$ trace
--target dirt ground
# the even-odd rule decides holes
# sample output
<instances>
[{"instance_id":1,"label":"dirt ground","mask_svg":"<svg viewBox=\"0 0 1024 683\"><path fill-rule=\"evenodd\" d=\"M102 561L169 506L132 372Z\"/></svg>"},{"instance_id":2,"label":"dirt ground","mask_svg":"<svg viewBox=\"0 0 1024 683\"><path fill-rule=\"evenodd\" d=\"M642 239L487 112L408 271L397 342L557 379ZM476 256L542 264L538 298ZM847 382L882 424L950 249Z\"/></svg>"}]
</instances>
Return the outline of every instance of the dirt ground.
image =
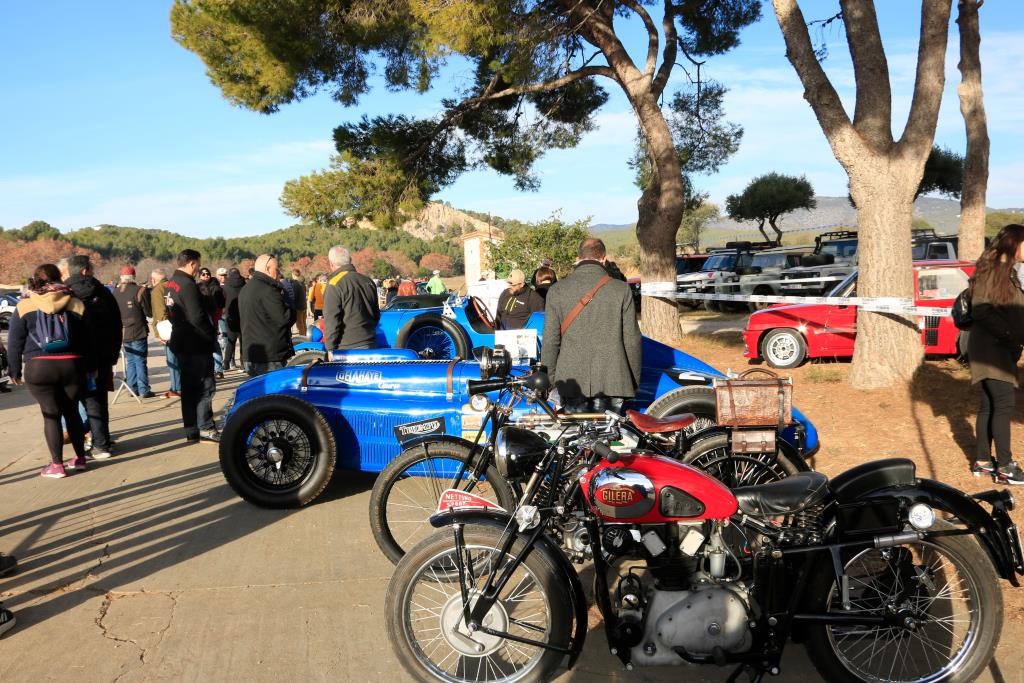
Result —
<instances>
[{"instance_id":1,"label":"dirt ground","mask_svg":"<svg viewBox=\"0 0 1024 683\"><path fill-rule=\"evenodd\" d=\"M979 403L979 389L971 385L969 368L954 359L926 359L909 388L865 391L853 389L846 382L851 362L821 359L778 374L794 378L794 403L817 426L822 448L809 463L830 477L863 462L886 457L907 457L916 461L918 477L936 479L969 493L999 487L988 478L975 478L969 470L970 455L975 447L975 421ZM744 326L743 316L725 316L734 325L712 332L686 334L677 347L722 370L742 371L767 365L744 358L742 337L734 328ZM1006 618L1024 623L1024 589L1014 589L1004 582ZM1024 411L1018 411L1012 425L1012 442L1020 459L1024 452ZM1014 492L1019 507L1011 515L1018 525L1024 524L1024 486ZM684 314L684 324L705 321L708 314ZM1024 396L1018 392L1017 404L1024 407Z\"/></svg>"}]
</instances>

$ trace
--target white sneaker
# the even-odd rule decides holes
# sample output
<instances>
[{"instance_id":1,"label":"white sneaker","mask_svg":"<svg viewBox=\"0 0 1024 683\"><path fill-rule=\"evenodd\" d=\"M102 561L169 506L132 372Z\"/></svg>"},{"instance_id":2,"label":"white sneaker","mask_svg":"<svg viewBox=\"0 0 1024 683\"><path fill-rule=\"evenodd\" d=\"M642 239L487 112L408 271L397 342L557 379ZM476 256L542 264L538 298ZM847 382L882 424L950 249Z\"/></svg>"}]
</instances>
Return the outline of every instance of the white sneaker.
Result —
<instances>
[{"instance_id":1,"label":"white sneaker","mask_svg":"<svg viewBox=\"0 0 1024 683\"><path fill-rule=\"evenodd\" d=\"M108 451L93 451L91 454L91 458L95 460L103 460L111 458L112 454Z\"/></svg>"}]
</instances>

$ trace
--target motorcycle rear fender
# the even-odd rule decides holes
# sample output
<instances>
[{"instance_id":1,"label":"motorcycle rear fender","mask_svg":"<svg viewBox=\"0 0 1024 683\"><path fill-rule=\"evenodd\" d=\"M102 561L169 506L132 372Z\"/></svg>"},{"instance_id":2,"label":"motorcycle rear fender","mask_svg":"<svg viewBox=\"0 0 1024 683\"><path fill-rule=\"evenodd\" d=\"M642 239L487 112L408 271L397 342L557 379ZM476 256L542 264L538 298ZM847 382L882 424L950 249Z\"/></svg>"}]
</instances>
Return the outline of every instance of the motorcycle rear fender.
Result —
<instances>
[{"instance_id":1,"label":"motorcycle rear fender","mask_svg":"<svg viewBox=\"0 0 1024 683\"><path fill-rule=\"evenodd\" d=\"M1017 573L1024 574L1024 568L1017 566L1009 537L1011 523L1004 511L1001 516L998 509L995 514L986 511L975 499L952 487L937 481L928 479L917 479L913 485L881 488L865 495L861 500L901 499L906 507L919 502L953 515L968 527L976 530L973 534L988 555L1000 577L1018 587Z\"/></svg>"},{"instance_id":2,"label":"motorcycle rear fender","mask_svg":"<svg viewBox=\"0 0 1024 683\"><path fill-rule=\"evenodd\" d=\"M570 653L567 668L572 669L582 651L587 633L588 619L587 615L588 605L578 574L563 552L546 536L542 534L533 550L544 553L559 569L569 587L569 594L574 617L569 646ZM441 528L455 524L492 526L503 530L515 524L511 515L504 511L484 509L470 509L464 508L450 510L432 515L429 521L434 528ZM519 535L523 540L527 540L527 534L520 532Z\"/></svg>"},{"instance_id":3,"label":"motorcycle rear fender","mask_svg":"<svg viewBox=\"0 0 1024 683\"><path fill-rule=\"evenodd\" d=\"M463 446L472 451L476 447L473 442L457 436L444 434L431 434L407 440L402 445L402 451L426 443L443 443Z\"/></svg>"}]
</instances>

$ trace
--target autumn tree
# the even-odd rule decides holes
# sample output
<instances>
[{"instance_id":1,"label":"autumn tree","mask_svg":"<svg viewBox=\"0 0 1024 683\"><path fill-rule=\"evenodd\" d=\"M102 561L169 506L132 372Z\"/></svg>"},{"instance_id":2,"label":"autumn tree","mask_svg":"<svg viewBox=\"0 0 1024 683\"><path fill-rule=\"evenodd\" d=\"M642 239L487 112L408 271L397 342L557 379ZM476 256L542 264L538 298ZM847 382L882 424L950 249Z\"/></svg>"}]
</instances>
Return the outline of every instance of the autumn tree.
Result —
<instances>
[{"instance_id":1,"label":"autumn tree","mask_svg":"<svg viewBox=\"0 0 1024 683\"><path fill-rule=\"evenodd\" d=\"M961 202L958 251L961 259L976 260L983 250L986 219L986 200L990 144L987 127L987 118L984 105L980 56L980 42L979 11L985 0L959 0L957 23L959 27L961 81L957 88L961 112L965 123L967 143L964 164L964 181L960 198Z\"/></svg>"},{"instance_id":2,"label":"autumn tree","mask_svg":"<svg viewBox=\"0 0 1024 683\"><path fill-rule=\"evenodd\" d=\"M771 0L787 47L787 56L804 86L804 97L811 106L835 156L848 175L851 195L857 205L859 233L858 256L859 263L858 292L860 296L895 296L913 299L913 288L910 232L914 197L933 143L944 82L944 64L952 0L922 0L920 35L915 83L908 118L901 137L894 140L892 128L892 94L887 60L879 30L875 9L872 0L841 0L842 19L853 64L856 96L852 121L818 59L810 39L807 23L797 0ZM857 342L849 378L852 385L862 388L879 387L910 380L921 362L922 352L916 320L905 316L860 311L857 318Z\"/></svg>"},{"instance_id":3,"label":"autumn tree","mask_svg":"<svg viewBox=\"0 0 1024 683\"><path fill-rule=\"evenodd\" d=\"M797 177L772 172L752 179L741 193L728 196L726 200L726 209L729 217L737 221L755 221L758 225L758 229L766 241L771 241L764 228L766 221L775 232L775 241L781 243L782 232L778 225L779 218L798 209L813 209L816 205L813 188L810 182L803 176Z\"/></svg>"},{"instance_id":4,"label":"autumn tree","mask_svg":"<svg viewBox=\"0 0 1024 683\"><path fill-rule=\"evenodd\" d=\"M431 252L422 257L419 263L420 267L428 271L439 270L443 276L449 276L453 274L452 263L451 259L445 255Z\"/></svg>"},{"instance_id":5,"label":"autumn tree","mask_svg":"<svg viewBox=\"0 0 1024 683\"><path fill-rule=\"evenodd\" d=\"M513 178L518 188L535 189L540 181L531 168L547 150L574 147L594 125L593 115L609 98L599 81L621 89L634 111L649 163L649 177L638 203L637 237L642 249L642 271L645 282L675 282L674 246L687 195L679 151L661 103L679 60L701 61L734 48L739 42L739 30L760 18L760 0L389 0L295 0L274 4L259 0L176 0L170 14L173 38L202 58L210 77L229 101L265 114L326 87L340 104L353 105L367 90L376 63L388 88L426 92L450 59L469 77L436 116L425 119L386 117L342 126L334 133L339 153L366 162L377 160L403 172L384 196L402 199L443 186L464 169L486 167ZM645 332L664 341L678 336L678 317L674 302L648 298L643 304ZM633 45L632 17L642 25L640 45ZM343 170L351 176L355 164Z\"/></svg>"}]
</instances>

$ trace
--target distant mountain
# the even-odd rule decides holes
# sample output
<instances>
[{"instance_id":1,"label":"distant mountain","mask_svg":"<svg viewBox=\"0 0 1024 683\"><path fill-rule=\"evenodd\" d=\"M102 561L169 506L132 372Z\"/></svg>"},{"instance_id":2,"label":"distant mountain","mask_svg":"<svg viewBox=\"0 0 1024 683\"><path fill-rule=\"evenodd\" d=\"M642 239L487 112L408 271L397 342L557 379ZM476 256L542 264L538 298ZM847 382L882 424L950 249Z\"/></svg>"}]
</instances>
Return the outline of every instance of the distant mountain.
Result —
<instances>
[{"instance_id":1,"label":"distant mountain","mask_svg":"<svg viewBox=\"0 0 1024 683\"><path fill-rule=\"evenodd\" d=\"M635 223L619 224L606 224L602 223L591 225L589 229L591 233L597 233L621 230L625 228L631 228L635 227Z\"/></svg>"}]
</instances>

